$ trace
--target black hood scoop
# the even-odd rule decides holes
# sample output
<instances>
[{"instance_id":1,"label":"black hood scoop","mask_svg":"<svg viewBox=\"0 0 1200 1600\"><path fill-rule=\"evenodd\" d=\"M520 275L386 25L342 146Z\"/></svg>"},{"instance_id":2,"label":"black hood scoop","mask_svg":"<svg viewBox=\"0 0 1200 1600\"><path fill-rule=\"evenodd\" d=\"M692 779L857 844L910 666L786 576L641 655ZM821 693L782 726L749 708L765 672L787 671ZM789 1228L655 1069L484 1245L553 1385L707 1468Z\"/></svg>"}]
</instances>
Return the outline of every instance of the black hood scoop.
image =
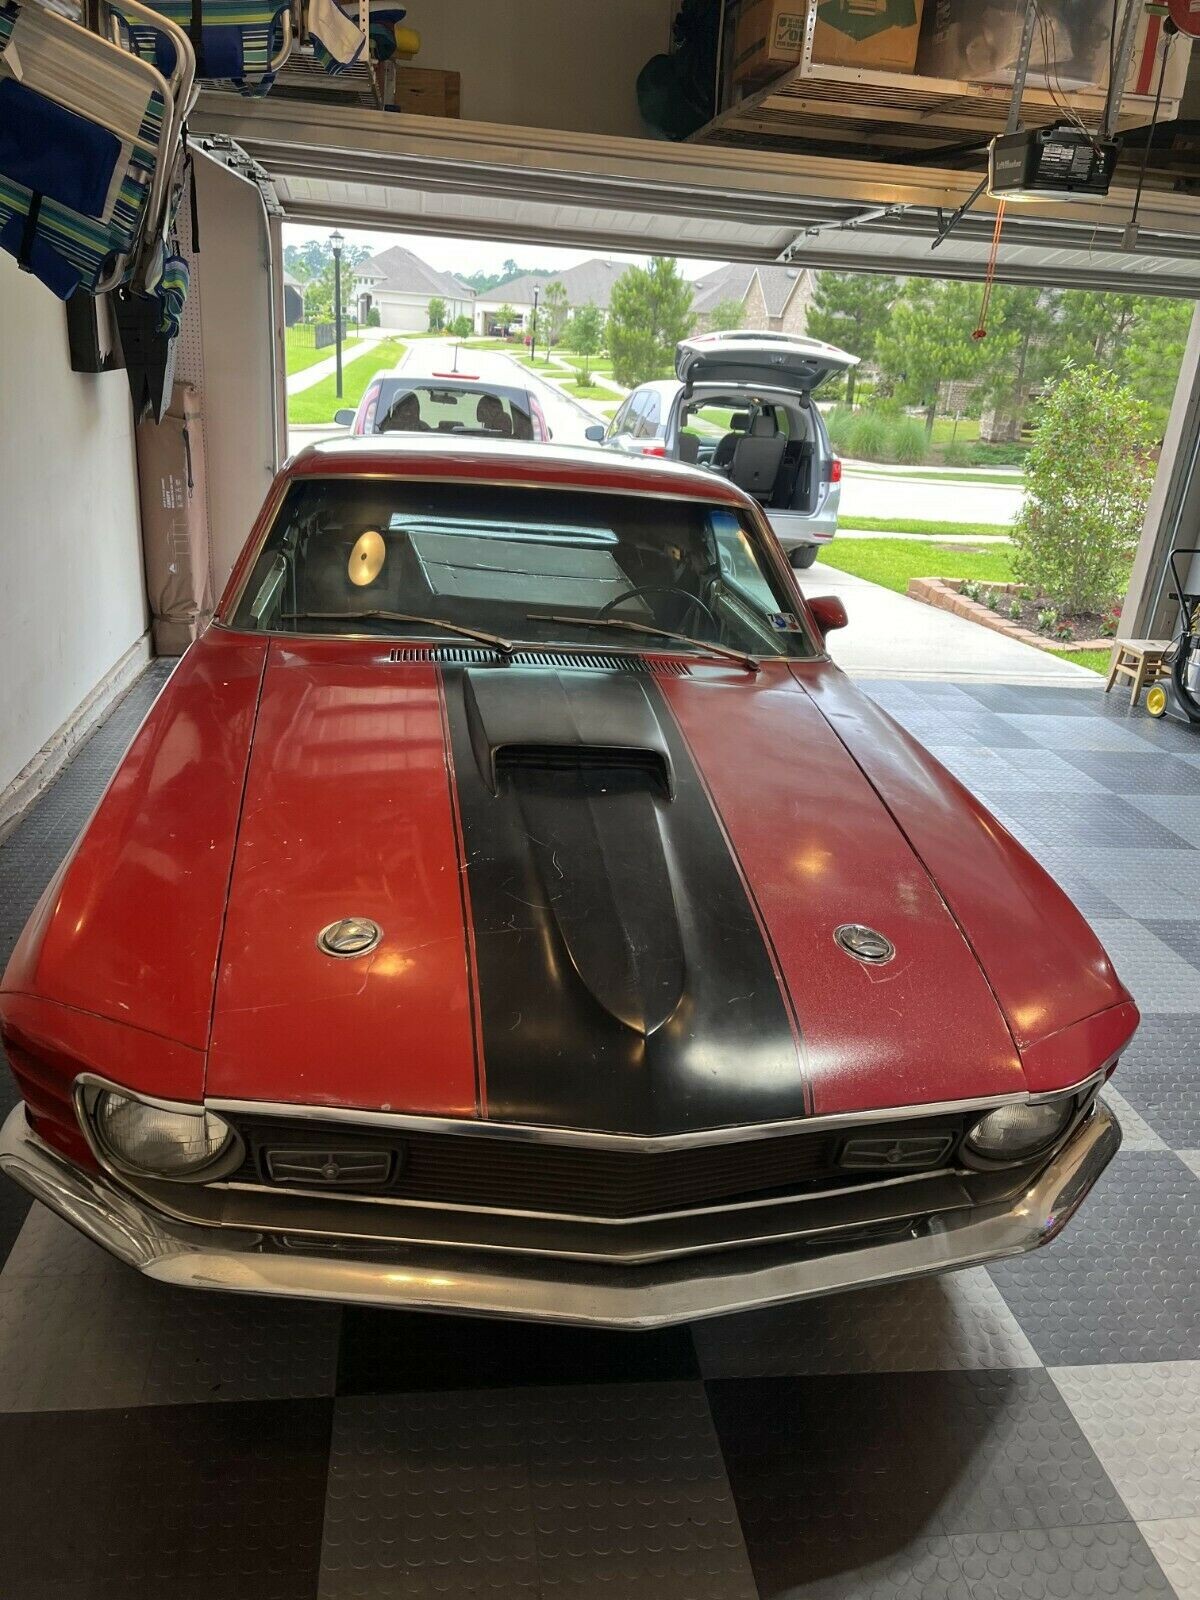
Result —
<instances>
[{"instance_id":1,"label":"black hood scoop","mask_svg":"<svg viewBox=\"0 0 1200 1600\"><path fill-rule=\"evenodd\" d=\"M724 836L659 686L650 675L472 668L442 670L468 877L489 1115L497 1118L649 1133L755 1117L800 1116L805 1108L796 1043L761 930Z\"/></svg>"}]
</instances>

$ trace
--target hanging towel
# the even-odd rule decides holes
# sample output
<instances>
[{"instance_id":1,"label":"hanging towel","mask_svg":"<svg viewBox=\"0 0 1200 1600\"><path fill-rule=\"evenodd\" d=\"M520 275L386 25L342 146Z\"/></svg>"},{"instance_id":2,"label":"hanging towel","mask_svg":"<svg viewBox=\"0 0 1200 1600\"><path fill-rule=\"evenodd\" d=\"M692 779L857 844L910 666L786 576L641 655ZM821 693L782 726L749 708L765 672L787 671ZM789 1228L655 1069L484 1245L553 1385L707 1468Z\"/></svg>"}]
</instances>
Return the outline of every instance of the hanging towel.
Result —
<instances>
[{"instance_id":1,"label":"hanging towel","mask_svg":"<svg viewBox=\"0 0 1200 1600\"><path fill-rule=\"evenodd\" d=\"M357 25L357 7L354 20L333 0L309 0L307 26L314 45L314 53L329 74L333 75L358 62L366 48L367 42Z\"/></svg>"}]
</instances>

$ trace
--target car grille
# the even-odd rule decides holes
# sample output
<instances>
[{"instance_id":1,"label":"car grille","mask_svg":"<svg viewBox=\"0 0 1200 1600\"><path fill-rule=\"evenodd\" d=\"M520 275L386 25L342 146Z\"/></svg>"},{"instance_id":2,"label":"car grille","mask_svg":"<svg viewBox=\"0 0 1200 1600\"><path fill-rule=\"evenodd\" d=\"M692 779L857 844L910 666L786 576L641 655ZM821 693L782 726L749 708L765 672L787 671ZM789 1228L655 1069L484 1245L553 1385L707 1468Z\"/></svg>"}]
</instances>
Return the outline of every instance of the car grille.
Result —
<instances>
[{"instance_id":1,"label":"car grille","mask_svg":"<svg viewBox=\"0 0 1200 1600\"><path fill-rule=\"evenodd\" d=\"M623 1219L798 1193L829 1183L855 1184L943 1165L960 1135L957 1125L921 1126L920 1158L888 1164L882 1155L877 1173L856 1164L849 1171L838 1163L846 1131L828 1130L646 1152L420 1130L374 1133L343 1124L241 1117L235 1122L247 1148L243 1166L227 1180L285 1189L370 1194L435 1204L588 1217ZM872 1135L913 1133L909 1127L872 1125Z\"/></svg>"}]
</instances>

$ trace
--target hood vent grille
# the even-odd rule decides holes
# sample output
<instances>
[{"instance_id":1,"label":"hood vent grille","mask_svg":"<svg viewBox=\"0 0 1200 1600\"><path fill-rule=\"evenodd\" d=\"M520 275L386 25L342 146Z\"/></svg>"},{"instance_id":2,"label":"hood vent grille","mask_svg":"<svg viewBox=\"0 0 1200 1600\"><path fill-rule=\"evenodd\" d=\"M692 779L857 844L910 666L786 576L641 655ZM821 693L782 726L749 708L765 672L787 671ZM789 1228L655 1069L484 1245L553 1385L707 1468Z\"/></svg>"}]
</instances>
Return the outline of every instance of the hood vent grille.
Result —
<instances>
[{"instance_id":1,"label":"hood vent grille","mask_svg":"<svg viewBox=\"0 0 1200 1600\"><path fill-rule=\"evenodd\" d=\"M393 663L406 664L435 662L466 665L508 662L512 664L564 669L641 674L670 677L690 676L690 668L686 661L675 658L653 658L595 653L521 649L508 656L485 646L434 645L394 647L387 658Z\"/></svg>"},{"instance_id":2,"label":"hood vent grille","mask_svg":"<svg viewBox=\"0 0 1200 1600\"><path fill-rule=\"evenodd\" d=\"M659 751L626 746L513 743L497 747L494 757L496 775L516 769L540 771L592 771L616 775L621 772L645 775L669 797L671 790L670 777L665 759Z\"/></svg>"}]
</instances>

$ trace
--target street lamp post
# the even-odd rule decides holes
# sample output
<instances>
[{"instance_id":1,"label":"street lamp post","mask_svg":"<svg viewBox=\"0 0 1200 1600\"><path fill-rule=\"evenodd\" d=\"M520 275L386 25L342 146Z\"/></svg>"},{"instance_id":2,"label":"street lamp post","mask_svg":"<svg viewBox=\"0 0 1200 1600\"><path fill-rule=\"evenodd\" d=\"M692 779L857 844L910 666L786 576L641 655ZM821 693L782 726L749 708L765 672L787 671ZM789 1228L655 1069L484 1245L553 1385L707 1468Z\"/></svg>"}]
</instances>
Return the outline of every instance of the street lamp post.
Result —
<instances>
[{"instance_id":1,"label":"street lamp post","mask_svg":"<svg viewBox=\"0 0 1200 1600\"><path fill-rule=\"evenodd\" d=\"M531 326L531 344L530 355L531 365L536 360L536 343L538 324L538 311L540 291L540 286L535 285L533 293L533 308Z\"/></svg>"},{"instance_id":2,"label":"street lamp post","mask_svg":"<svg viewBox=\"0 0 1200 1600\"><path fill-rule=\"evenodd\" d=\"M334 310L336 361L336 398L342 398L343 392L342 337L341 256L344 238L336 229L330 237L334 261Z\"/></svg>"}]
</instances>

